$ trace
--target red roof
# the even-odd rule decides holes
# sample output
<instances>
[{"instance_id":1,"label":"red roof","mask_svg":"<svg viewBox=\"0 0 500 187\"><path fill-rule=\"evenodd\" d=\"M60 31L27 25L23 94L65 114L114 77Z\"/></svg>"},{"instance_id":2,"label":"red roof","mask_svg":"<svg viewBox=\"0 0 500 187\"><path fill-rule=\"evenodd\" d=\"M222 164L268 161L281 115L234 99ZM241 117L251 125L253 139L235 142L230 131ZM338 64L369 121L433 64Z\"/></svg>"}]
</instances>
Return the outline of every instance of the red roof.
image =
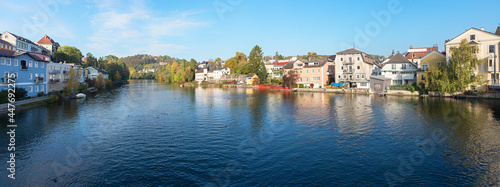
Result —
<instances>
[{"instance_id":1,"label":"red roof","mask_svg":"<svg viewBox=\"0 0 500 187\"><path fill-rule=\"evenodd\" d=\"M430 47L426 47L424 48L413 48L416 49L425 49L425 52L410 52L405 55L406 58L409 59L420 59L424 57L428 54L432 52L433 51L439 52L436 48Z\"/></svg>"},{"instance_id":2,"label":"red roof","mask_svg":"<svg viewBox=\"0 0 500 187\"><path fill-rule=\"evenodd\" d=\"M277 66L283 66L289 63L291 61L285 61L283 62L279 62L278 61ZM266 63L266 65L276 65L274 60L273 62L272 60L272 63Z\"/></svg>"},{"instance_id":3,"label":"red roof","mask_svg":"<svg viewBox=\"0 0 500 187\"><path fill-rule=\"evenodd\" d=\"M37 42L39 43L37 44L53 44L55 43L51 38L46 35L45 36Z\"/></svg>"}]
</instances>

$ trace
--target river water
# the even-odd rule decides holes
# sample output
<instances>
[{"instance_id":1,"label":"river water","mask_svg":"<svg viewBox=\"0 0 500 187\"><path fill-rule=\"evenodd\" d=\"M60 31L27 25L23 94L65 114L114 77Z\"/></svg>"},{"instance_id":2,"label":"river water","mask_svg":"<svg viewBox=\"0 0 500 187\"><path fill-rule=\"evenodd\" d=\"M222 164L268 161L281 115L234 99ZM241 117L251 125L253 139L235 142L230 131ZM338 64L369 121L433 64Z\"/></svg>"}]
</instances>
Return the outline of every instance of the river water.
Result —
<instances>
[{"instance_id":1,"label":"river water","mask_svg":"<svg viewBox=\"0 0 500 187\"><path fill-rule=\"evenodd\" d=\"M274 92L254 89L188 88L140 80L117 89L89 96L83 100L76 100L17 112L16 119L19 126L16 130L16 180L7 179L8 170L4 169L0 172L0 186L205 186L289 186L293 185L312 186L385 186L389 185L418 186L500 186L500 101L486 100L423 99L412 97L383 97L371 95L343 95L324 93L304 93ZM8 117L5 113L0 117L2 134L0 140L6 146L0 150L0 158L7 169L9 156L7 149L8 139L6 126Z\"/></svg>"}]
</instances>

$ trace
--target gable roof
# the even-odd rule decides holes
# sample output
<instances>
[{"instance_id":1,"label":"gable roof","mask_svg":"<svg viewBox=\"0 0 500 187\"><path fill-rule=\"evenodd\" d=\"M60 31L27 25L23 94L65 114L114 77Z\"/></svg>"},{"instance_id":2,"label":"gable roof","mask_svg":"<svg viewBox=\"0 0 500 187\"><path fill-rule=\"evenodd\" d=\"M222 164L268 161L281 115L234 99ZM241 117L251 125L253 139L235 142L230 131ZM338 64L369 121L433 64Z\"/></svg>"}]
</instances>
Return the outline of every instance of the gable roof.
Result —
<instances>
[{"instance_id":1,"label":"gable roof","mask_svg":"<svg viewBox=\"0 0 500 187\"><path fill-rule=\"evenodd\" d=\"M7 31L7 33L9 33L15 37L17 39L28 43L34 45L38 46L38 45L30 40L25 38L12 33Z\"/></svg>"},{"instance_id":2,"label":"gable roof","mask_svg":"<svg viewBox=\"0 0 500 187\"><path fill-rule=\"evenodd\" d=\"M49 36L46 35L36 43L40 44L55 44L55 43Z\"/></svg>"},{"instance_id":3,"label":"gable roof","mask_svg":"<svg viewBox=\"0 0 500 187\"><path fill-rule=\"evenodd\" d=\"M381 66L383 67L388 64L410 64L414 66L414 67L418 67L416 65L411 62L401 54L399 52L397 53L384 64Z\"/></svg>"},{"instance_id":4,"label":"gable roof","mask_svg":"<svg viewBox=\"0 0 500 187\"><path fill-rule=\"evenodd\" d=\"M13 45L8 42L1 39L0 40L0 44L9 45L7 46L15 47Z\"/></svg>"},{"instance_id":5,"label":"gable roof","mask_svg":"<svg viewBox=\"0 0 500 187\"><path fill-rule=\"evenodd\" d=\"M497 27L497 32L495 33L493 33L479 29L473 27L469 29L460 34L452 39L446 41L445 44L448 43L453 40L466 33L472 30L474 30L482 32L489 34L493 36L500 37L499 31Z\"/></svg>"},{"instance_id":6,"label":"gable roof","mask_svg":"<svg viewBox=\"0 0 500 187\"><path fill-rule=\"evenodd\" d=\"M500 26L498 26L496 31L495 34L500 36Z\"/></svg>"},{"instance_id":7,"label":"gable roof","mask_svg":"<svg viewBox=\"0 0 500 187\"><path fill-rule=\"evenodd\" d=\"M336 53L338 54L336 55L341 54L356 54L360 53L358 54L364 53L356 49L351 48L346 50Z\"/></svg>"},{"instance_id":8,"label":"gable roof","mask_svg":"<svg viewBox=\"0 0 500 187\"><path fill-rule=\"evenodd\" d=\"M440 52L436 51L433 51L423 57L422 58L422 59L426 58L432 54L434 53L438 55L444 57L442 58L446 58L446 56Z\"/></svg>"},{"instance_id":9,"label":"gable roof","mask_svg":"<svg viewBox=\"0 0 500 187\"><path fill-rule=\"evenodd\" d=\"M50 58L48 56L41 54L29 52L19 52L4 50L0 50L0 56L3 57L13 58L18 56L25 55L25 54L29 56L34 60L36 61L49 62L50 60Z\"/></svg>"}]
</instances>

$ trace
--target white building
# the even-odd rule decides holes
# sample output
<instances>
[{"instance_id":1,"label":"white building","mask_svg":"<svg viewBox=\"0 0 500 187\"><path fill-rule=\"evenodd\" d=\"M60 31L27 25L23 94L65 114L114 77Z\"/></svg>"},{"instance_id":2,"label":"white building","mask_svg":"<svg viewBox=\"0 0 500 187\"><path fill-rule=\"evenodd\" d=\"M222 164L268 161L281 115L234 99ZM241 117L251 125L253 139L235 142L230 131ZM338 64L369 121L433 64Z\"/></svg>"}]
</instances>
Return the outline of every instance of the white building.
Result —
<instances>
[{"instance_id":1,"label":"white building","mask_svg":"<svg viewBox=\"0 0 500 187\"><path fill-rule=\"evenodd\" d=\"M370 56L363 52L352 48L347 50L336 53L334 64L335 62L335 83L346 83L352 86L359 82L368 80L374 69L379 66L375 62Z\"/></svg>"},{"instance_id":2,"label":"white building","mask_svg":"<svg viewBox=\"0 0 500 187\"><path fill-rule=\"evenodd\" d=\"M49 92L52 91L61 91L66 85L67 87L67 81L69 80L70 72L71 68L72 70L72 66L67 64L51 62L47 64L47 71L48 79L48 83L47 87Z\"/></svg>"},{"instance_id":3,"label":"white building","mask_svg":"<svg viewBox=\"0 0 500 187\"><path fill-rule=\"evenodd\" d=\"M401 54L398 51L398 53L382 62L381 67L373 71L376 74L378 74L390 79L391 81L391 85L398 85L411 84L415 82L416 74L418 69L416 65L411 62Z\"/></svg>"}]
</instances>

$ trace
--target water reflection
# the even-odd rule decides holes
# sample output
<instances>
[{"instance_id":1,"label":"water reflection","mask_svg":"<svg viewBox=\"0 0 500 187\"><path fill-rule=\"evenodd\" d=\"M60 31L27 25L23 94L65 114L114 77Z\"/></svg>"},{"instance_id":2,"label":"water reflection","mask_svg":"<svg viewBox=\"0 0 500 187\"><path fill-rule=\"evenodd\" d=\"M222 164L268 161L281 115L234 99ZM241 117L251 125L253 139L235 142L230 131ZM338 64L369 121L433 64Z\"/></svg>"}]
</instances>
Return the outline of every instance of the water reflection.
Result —
<instances>
[{"instance_id":1,"label":"water reflection","mask_svg":"<svg viewBox=\"0 0 500 187\"><path fill-rule=\"evenodd\" d=\"M349 95L326 93L297 93L250 89L194 88L163 84L152 81L132 81L129 85L110 91L88 96L86 100L77 100L17 112L19 138L19 177L16 183L0 177L0 184L28 186L35 184L46 186L61 185L102 186L137 185L151 186L168 185L178 186L189 185L219 184L220 179L226 179L223 184L238 186L268 185L273 186L300 185L357 185L378 186L387 185L384 172L398 172L401 158L408 158L412 151L427 149L429 145L420 144L426 140L433 140L437 131L444 134L444 141L433 144L433 153L425 156L421 165L414 165L412 174L405 177L397 184L415 186L494 186L499 178L500 127L499 122L500 101L485 101L406 97L382 97L374 95ZM59 176L51 165L56 162L70 168ZM84 143L91 145L90 154L80 154L77 150ZM75 154L79 155L80 163L65 162ZM8 137L2 135L0 142L8 142ZM6 150L0 148L0 155L6 155ZM0 120L7 121L6 116L0 116ZM2 125L1 130L5 132L6 128Z\"/></svg>"}]
</instances>

